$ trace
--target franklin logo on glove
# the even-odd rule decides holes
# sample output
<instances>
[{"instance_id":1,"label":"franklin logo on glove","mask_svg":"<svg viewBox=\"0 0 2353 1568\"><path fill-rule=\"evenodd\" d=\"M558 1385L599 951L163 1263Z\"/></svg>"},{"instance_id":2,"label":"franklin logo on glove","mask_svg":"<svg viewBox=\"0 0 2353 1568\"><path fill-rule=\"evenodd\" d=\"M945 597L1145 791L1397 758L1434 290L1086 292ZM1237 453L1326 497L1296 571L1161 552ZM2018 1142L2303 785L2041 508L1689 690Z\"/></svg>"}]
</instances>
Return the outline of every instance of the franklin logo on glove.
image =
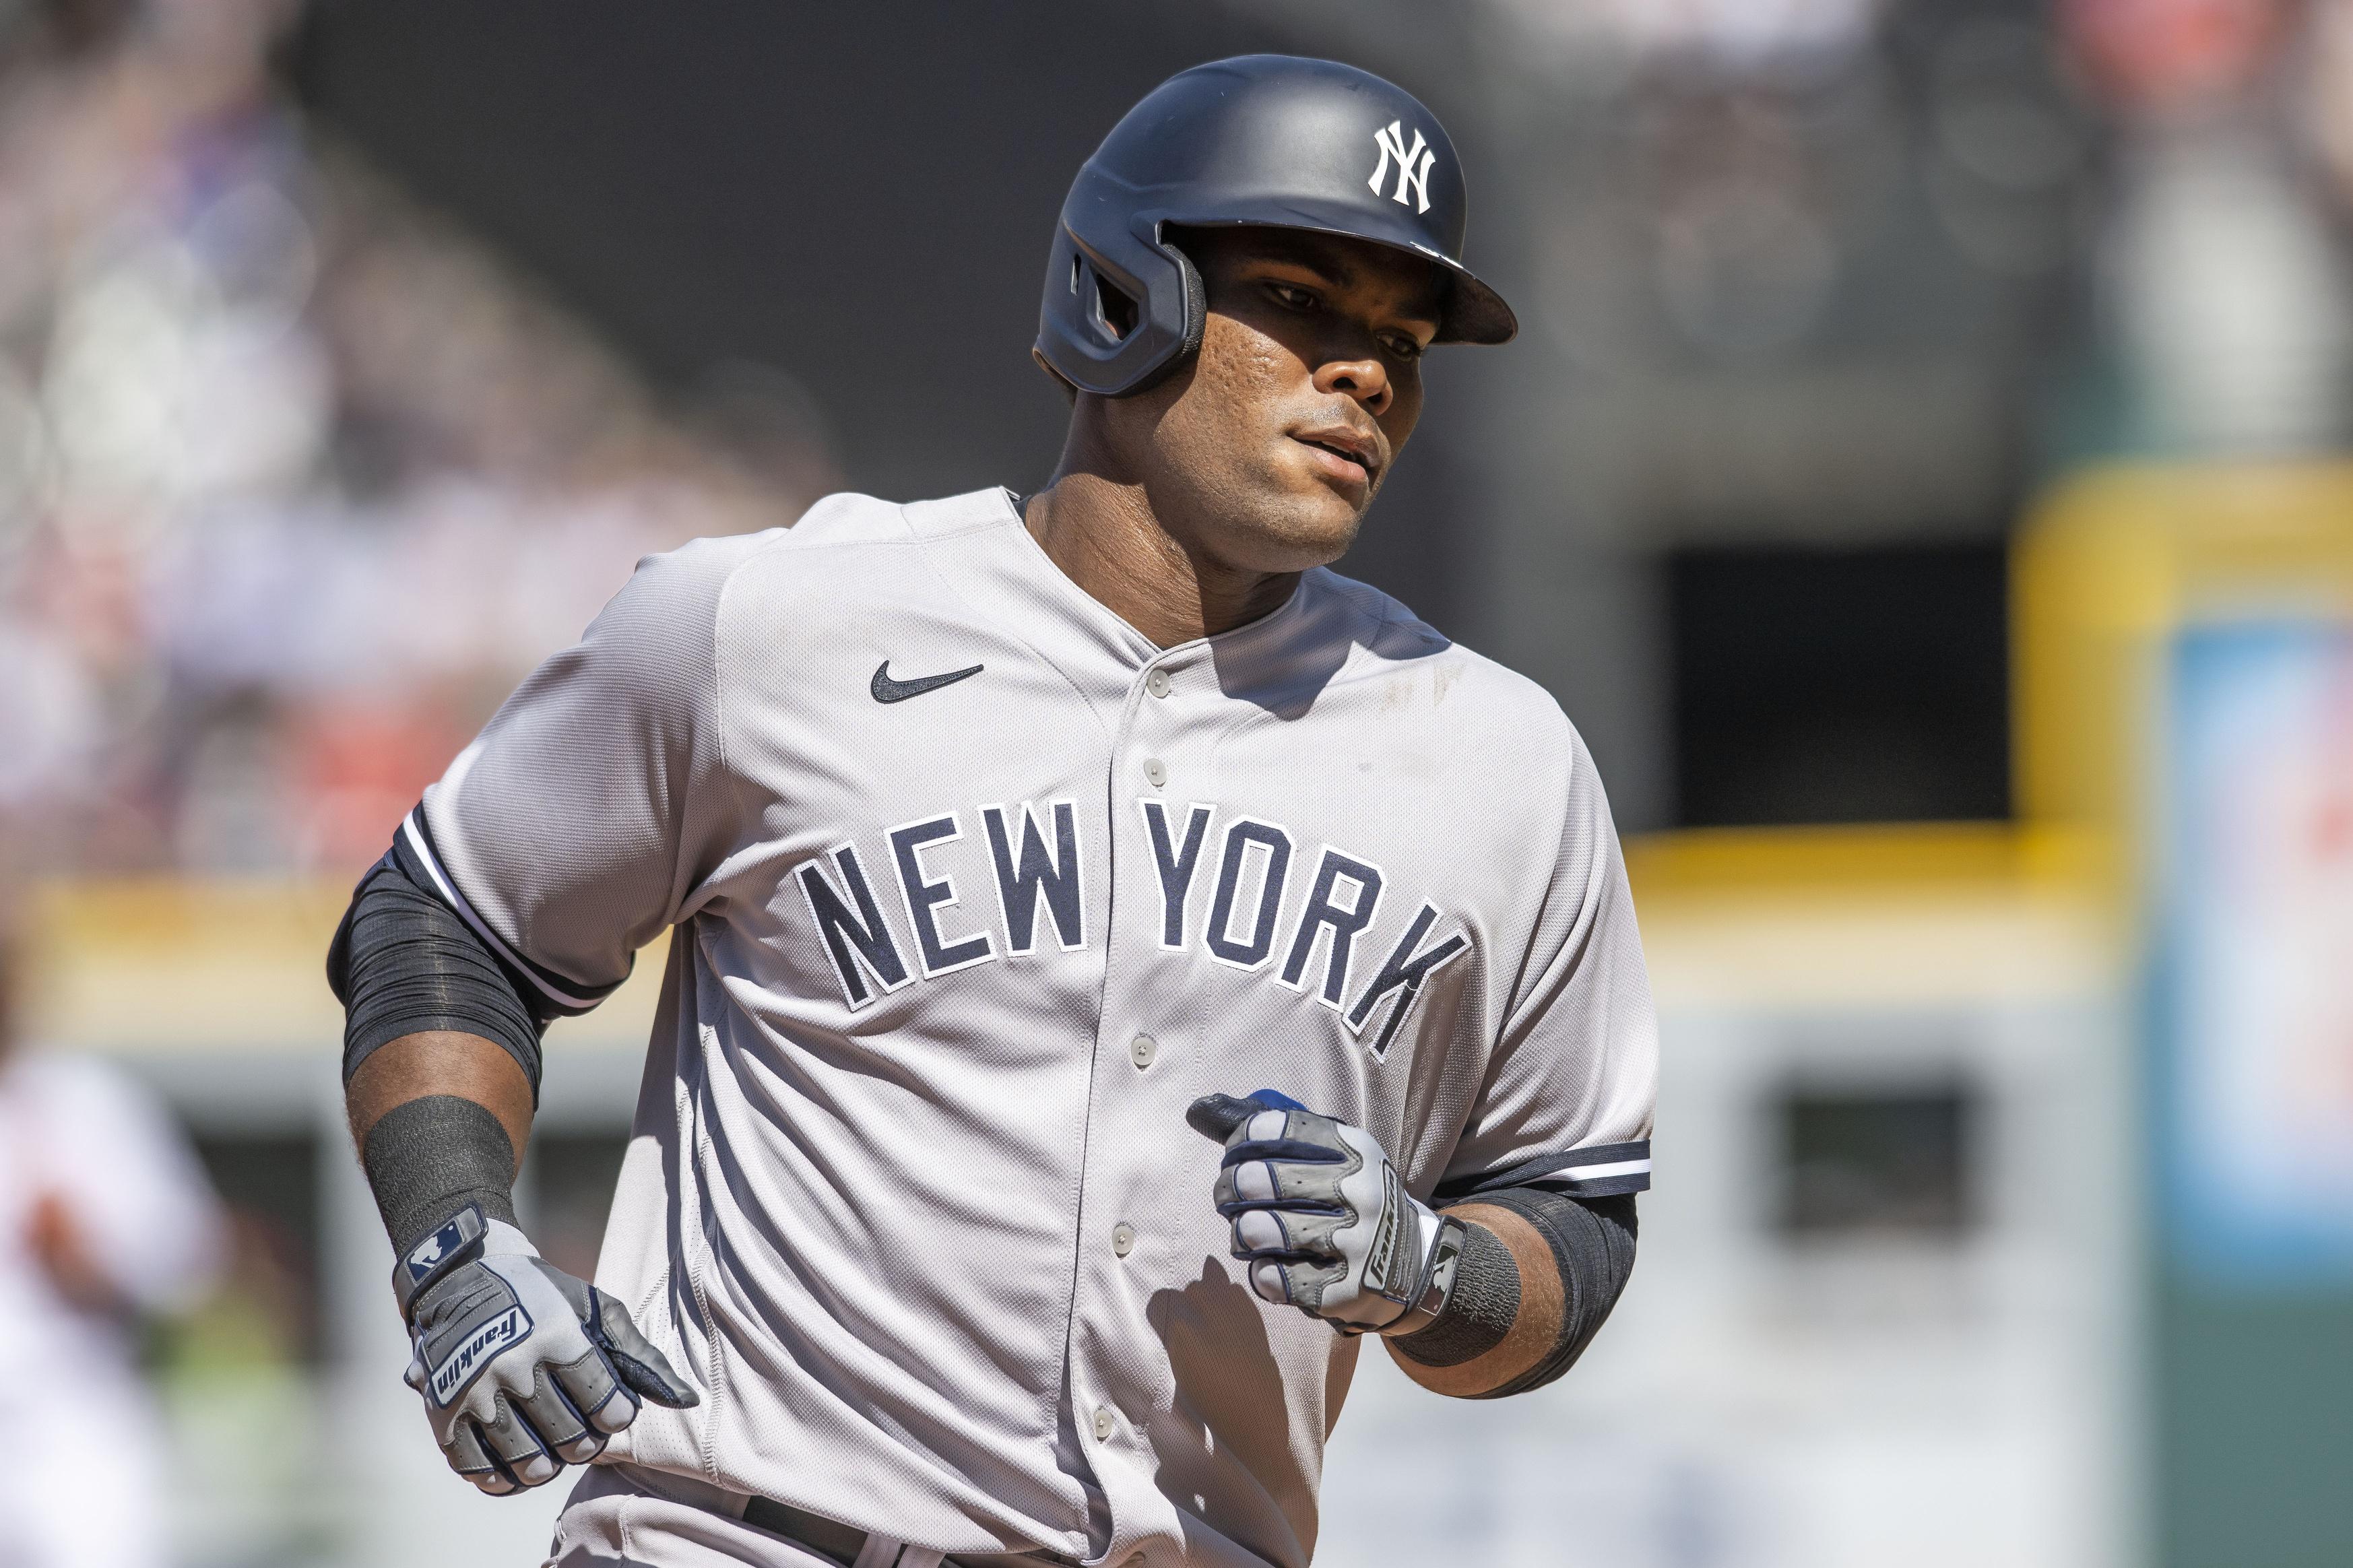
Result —
<instances>
[{"instance_id":1,"label":"franklin logo on glove","mask_svg":"<svg viewBox=\"0 0 2353 1568\"><path fill-rule=\"evenodd\" d=\"M430 1372L429 1385L434 1405L446 1406L470 1379L479 1365L487 1365L490 1352L521 1342L530 1334L533 1321L519 1304L472 1334Z\"/></svg>"},{"instance_id":2,"label":"franklin logo on glove","mask_svg":"<svg viewBox=\"0 0 2353 1568\"><path fill-rule=\"evenodd\" d=\"M446 1221L395 1268L396 1291L412 1332L413 1354L406 1380L425 1396L436 1439L451 1467L484 1491L499 1495L552 1480L565 1464L586 1463L602 1452L610 1436L632 1425L644 1399L674 1408L692 1407L700 1397L641 1335L618 1300L544 1262L521 1231L470 1205Z\"/></svg>"}]
</instances>

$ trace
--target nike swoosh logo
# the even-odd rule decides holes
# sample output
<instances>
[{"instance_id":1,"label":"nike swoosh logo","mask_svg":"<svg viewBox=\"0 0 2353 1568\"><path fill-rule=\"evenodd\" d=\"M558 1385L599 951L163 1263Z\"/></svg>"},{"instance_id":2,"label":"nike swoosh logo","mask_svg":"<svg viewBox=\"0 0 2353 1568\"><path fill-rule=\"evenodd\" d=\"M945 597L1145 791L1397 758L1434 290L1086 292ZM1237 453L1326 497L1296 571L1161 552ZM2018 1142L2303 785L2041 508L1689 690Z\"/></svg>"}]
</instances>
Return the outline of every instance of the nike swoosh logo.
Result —
<instances>
[{"instance_id":1,"label":"nike swoosh logo","mask_svg":"<svg viewBox=\"0 0 2353 1568\"><path fill-rule=\"evenodd\" d=\"M873 699L879 703L894 703L940 689L980 673L986 668L979 663L962 669L905 680L892 679L888 673L889 663L887 659L874 671L870 689Z\"/></svg>"}]
</instances>

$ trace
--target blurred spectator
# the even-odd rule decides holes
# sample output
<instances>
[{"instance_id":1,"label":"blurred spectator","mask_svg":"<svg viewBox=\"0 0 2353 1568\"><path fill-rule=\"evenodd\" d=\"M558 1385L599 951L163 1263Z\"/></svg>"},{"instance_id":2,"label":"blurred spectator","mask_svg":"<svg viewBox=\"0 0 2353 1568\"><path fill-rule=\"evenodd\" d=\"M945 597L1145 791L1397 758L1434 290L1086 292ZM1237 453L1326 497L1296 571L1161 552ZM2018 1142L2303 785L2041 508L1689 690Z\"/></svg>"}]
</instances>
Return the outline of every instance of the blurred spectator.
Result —
<instances>
[{"instance_id":1,"label":"blurred spectator","mask_svg":"<svg viewBox=\"0 0 2353 1568\"><path fill-rule=\"evenodd\" d=\"M14 1568L147 1568L165 1561L164 1428L134 1360L143 1321L188 1309L208 1286L226 1236L216 1199L187 1142L162 1109L125 1074L95 1058L51 1056L21 1049L16 1032L16 942L0 911L0 1561Z\"/></svg>"}]
</instances>

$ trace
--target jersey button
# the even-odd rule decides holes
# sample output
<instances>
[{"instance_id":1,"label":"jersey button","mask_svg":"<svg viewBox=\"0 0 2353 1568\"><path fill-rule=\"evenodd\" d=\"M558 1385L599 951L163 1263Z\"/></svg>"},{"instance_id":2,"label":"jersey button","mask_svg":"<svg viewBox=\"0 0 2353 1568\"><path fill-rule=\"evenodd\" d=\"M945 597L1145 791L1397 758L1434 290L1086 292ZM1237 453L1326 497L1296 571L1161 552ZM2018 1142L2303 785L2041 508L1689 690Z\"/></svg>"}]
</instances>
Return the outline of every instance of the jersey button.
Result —
<instances>
[{"instance_id":1,"label":"jersey button","mask_svg":"<svg viewBox=\"0 0 2353 1568\"><path fill-rule=\"evenodd\" d=\"M1109 1439L1113 1430L1113 1417L1109 1408L1098 1406L1092 1414L1092 1428L1094 1436L1099 1441Z\"/></svg>"},{"instance_id":2,"label":"jersey button","mask_svg":"<svg viewBox=\"0 0 2353 1568\"><path fill-rule=\"evenodd\" d=\"M1171 680L1165 670L1155 668L1148 673L1145 683L1147 691L1155 698L1166 698L1171 689Z\"/></svg>"},{"instance_id":3,"label":"jersey button","mask_svg":"<svg viewBox=\"0 0 2353 1568\"><path fill-rule=\"evenodd\" d=\"M1165 763L1158 758L1149 758L1144 763L1144 773L1149 783L1155 787L1163 786L1166 783L1167 770Z\"/></svg>"},{"instance_id":4,"label":"jersey button","mask_svg":"<svg viewBox=\"0 0 2353 1568\"><path fill-rule=\"evenodd\" d=\"M1117 1257L1125 1258L1133 1251L1136 1237L1136 1231L1132 1225L1123 1222L1114 1226L1113 1234L1113 1249Z\"/></svg>"},{"instance_id":5,"label":"jersey button","mask_svg":"<svg viewBox=\"0 0 2353 1568\"><path fill-rule=\"evenodd\" d=\"M1148 1068L1155 1058L1157 1048L1156 1042L1149 1035L1139 1035L1132 1041L1131 1055L1135 1066L1140 1069Z\"/></svg>"}]
</instances>

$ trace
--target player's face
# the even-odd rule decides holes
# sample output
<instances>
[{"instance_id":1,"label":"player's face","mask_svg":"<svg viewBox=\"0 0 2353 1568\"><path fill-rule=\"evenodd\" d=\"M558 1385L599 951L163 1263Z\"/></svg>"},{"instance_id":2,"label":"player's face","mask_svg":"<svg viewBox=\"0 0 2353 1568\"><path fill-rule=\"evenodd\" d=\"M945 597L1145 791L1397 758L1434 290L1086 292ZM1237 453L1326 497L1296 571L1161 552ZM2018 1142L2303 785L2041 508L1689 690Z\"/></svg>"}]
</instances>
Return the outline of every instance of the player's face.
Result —
<instances>
[{"instance_id":1,"label":"player's face","mask_svg":"<svg viewBox=\"0 0 2353 1568\"><path fill-rule=\"evenodd\" d=\"M1207 535L1192 542L1231 566L1271 573L1293 572L1335 561L1348 548L1362 517L1418 421L1423 395L1418 361L1437 331L1444 284L1436 268L1399 251L1359 241L1276 228L1191 230L1183 239L1206 284L1208 312L1201 351L1189 368L1123 408L1144 421L1134 432L1147 447L1152 487L1180 504L1159 509L1165 519L1184 518Z\"/></svg>"}]
</instances>

